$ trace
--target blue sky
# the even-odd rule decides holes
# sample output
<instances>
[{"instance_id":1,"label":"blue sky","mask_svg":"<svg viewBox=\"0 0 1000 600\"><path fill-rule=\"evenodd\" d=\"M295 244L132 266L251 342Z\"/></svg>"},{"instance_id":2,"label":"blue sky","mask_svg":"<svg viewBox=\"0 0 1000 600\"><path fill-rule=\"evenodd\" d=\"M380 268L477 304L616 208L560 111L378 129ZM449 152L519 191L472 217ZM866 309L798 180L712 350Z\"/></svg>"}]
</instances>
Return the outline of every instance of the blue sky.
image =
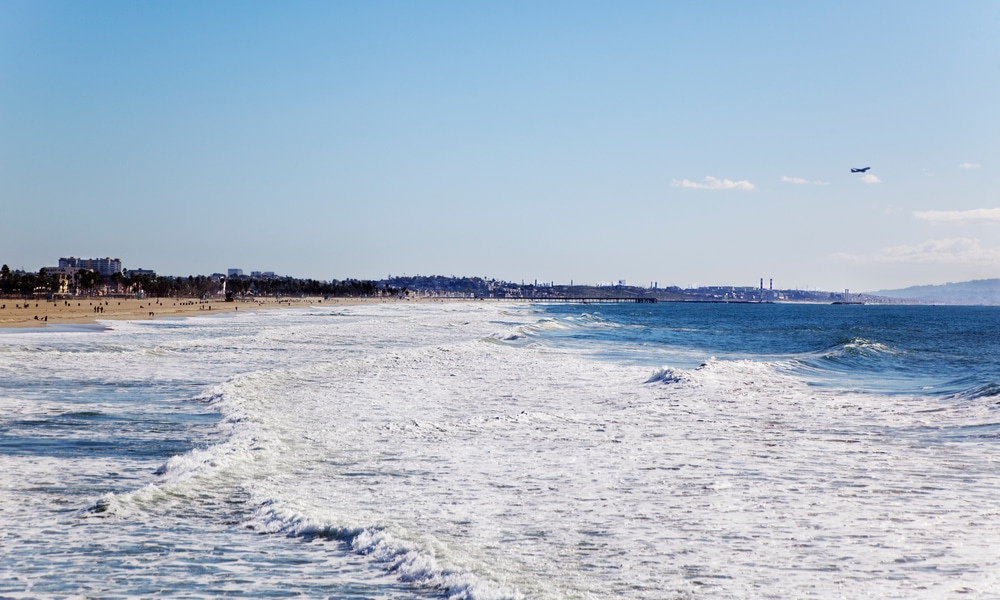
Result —
<instances>
[{"instance_id":1,"label":"blue sky","mask_svg":"<svg viewBox=\"0 0 1000 600\"><path fill-rule=\"evenodd\" d=\"M754 285L764 276L781 288L868 290L1000 276L1000 2L741 3L601 2L43 2L2 0L0 4L0 261L28 271L55 264L59 256L122 257L125 266L181 276L239 268L323 279L411 274L476 275L512 280L677 285ZM866 177L849 171L871 165Z\"/></svg>"}]
</instances>

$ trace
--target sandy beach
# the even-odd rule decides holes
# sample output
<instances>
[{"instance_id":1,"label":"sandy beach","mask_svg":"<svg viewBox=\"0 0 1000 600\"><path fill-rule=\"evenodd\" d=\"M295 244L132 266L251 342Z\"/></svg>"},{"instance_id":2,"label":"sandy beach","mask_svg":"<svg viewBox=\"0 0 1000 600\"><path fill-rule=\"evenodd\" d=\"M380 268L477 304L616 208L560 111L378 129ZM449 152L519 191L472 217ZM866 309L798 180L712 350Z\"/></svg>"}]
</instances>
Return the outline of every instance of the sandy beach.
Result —
<instances>
[{"instance_id":1,"label":"sandy beach","mask_svg":"<svg viewBox=\"0 0 1000 600\"><path fill-rule=\"evenodd\" d=\"M0 299L0 328L43 327L47 325L66 324L88 324L103 320L141 320L168 317L184 317L277 308L302 307L325 304L332 305L383 301L379 299L336 298L326 299L316 297L275 299L271 298L232 302L226 302L220 299L203 300L195 298L162 298L132 299L95 297L52 301L32 299Z\"/></svg>"}]
</instances>

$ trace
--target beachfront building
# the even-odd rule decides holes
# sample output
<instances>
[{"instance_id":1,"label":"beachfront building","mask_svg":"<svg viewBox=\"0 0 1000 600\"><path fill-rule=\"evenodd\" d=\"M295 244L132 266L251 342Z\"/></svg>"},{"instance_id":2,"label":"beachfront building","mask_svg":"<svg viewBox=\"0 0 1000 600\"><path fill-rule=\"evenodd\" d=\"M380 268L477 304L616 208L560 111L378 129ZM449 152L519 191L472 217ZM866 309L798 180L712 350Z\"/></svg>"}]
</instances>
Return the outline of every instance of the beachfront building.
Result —
<instances>
[{"instance_id":1,"label":"beachfront building","mask_svg":"<svg viewBox=\"0 0 1000 600\"><path fill-rule=\"evenodd\" d=\"M227 277L231 278L236 277L243 277L243 270L236 268L229 268L227 272Z\"/></svg>"},{"instance_id":2,"label":"beachfront building","mask_svg":"<svg viewBox=\"0 0 1000 600\"><path fill-rule=\"evenodd\" d=\"M71 279L75 274L83 269L72 267L44 267L45 275L56 276L65 279Z\"/></svg>"},{"instance_id":3,"label":"beachfront building","mask_svg":"<svg viewBox=\"0 0 1000 600\"><path fill-rule=\"evenodd\" d=\"M120 258L109 258L82 259L74 257L67 258L59 258L59 268L70 267L80 269L85 269L95 271L105 278L109 278L116 273L120 273L122 269L122 263Z\"/></svg>"},{"instance_id":4,"label":"beachfront building","mask_svg":"<svg viewBox=\"0 0 1000 600\"><path fill-rule=\"evenodd\" d=\"M65 294L69 293L70 283L74 278L77 273L84 269L73 267L63 266L57 267L46 267L43 269L46 275L58 277L59 285L56 294Z\"/></svg>"},{"instance_id":5,"label":"beachfront building","mask_svg":"<svg viewBox=\"0 0 1000 600\"><path fill-rule=\"evenodd\" d=\"M55 277L58 281L58 288L49 288L52 293L58 296L65 295L74 295L83 293L96 294L107 293L107 287L102 281L101 275L93 269L65 266L45 267L38 272L48 277Z\"/></svg>"}]
</instances>

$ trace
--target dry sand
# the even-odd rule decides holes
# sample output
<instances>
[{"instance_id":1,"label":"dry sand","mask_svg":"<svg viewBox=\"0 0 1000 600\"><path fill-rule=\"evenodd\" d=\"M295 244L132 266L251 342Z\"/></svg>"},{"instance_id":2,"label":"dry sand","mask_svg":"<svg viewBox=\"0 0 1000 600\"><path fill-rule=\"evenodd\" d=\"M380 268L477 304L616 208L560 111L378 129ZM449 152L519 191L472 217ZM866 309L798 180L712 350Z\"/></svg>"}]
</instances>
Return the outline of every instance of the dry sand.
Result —
<instances>
[{"instance_id":1,"label":"dry sand","mask_svg":"<svg viewBox=\"0 0 1000 600\"><path fill-rule=\"evenodd\" d=\"M142 320L165 317L183 317L277 308L304 307L315 305L333 305L364 302L380 302L380 299L322 298L295 298L267 299L231 302L185 298L154 298L146 299L100 298L96 297L54 301L11 299L0 299L0 328L40 327L55 324L88 324L103 320Z\"/></svg>"}]
</instances>

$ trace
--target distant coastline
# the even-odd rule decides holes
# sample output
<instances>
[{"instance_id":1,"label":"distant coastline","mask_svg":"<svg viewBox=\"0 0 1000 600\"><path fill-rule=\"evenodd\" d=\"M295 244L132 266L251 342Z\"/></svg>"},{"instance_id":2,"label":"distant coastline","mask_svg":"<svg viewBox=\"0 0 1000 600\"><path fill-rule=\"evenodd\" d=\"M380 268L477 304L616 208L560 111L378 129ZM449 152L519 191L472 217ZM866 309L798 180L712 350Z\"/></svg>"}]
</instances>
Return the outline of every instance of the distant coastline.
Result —
<instances>
[{"instance_id":1,"label":"distant coastline","mask_svg":"<svg viewBox=\"0 0 1000 600\"><path fill-rule=\"evenodd\" d=\"M41 269L36 273L11 270L4 264L0 275L0 326L31 326L37 315L42 324L53 319L79 321L88 317L69 312L70 305L110 308L125 305L128 310L111 310L115 315L128 313L131 318L150 317L149 313L198 314L207 310L234 310L244 302L267 308L311 298L317 301L336 299L359 301L437 299L540 301L608 301L619 300L644 302L863 304L939 304L1000 305L1000 279L862 293L785 289L759 286L706 286L691 288L627 285L624 281L606 285L586 285L514 282L480 277L431 276L392 276L379 280L348 279L323 281L256 272L246 275L234 268L228 275L160 276L149 270L116 271L110 274L84 268L69 268L61 262L60 267ZM52 307L38 315L24 312L27 305ZM112 318L109 312L89 315L89 319Z\"/></svg>"},{"instance_id":2,"label":"distant coastline","mask_svg":"<svg viewBox=\"0 0 1000 600\"><path fill-rule=\"evenodd\" d=\"M887 298L904 299L916 303L977 305L1000 305L1000 280L995 278L937 285L914 286L896 290L883 290L874 293Z\"/></svg>"}]
</instances>

